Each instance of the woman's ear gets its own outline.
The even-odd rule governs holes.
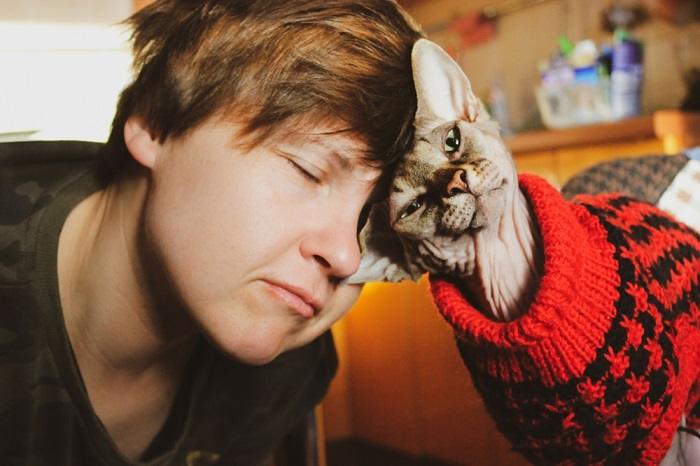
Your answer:
[[[124,125],[124,138],[125,144],[131,155],[139,164],[149,169],[153,168],[156,162],[157,158],[162,146],[160,142],[152,136],[149,129],[142,118],[135,116],[131,116],[126,121]]]

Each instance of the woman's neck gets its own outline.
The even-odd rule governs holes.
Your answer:
[[[95,193],[79,204],[69,215],[60,236],[58,256],[59,290],[67,329],[73,346],[94,346],[110,369],[119,369],[139,371],[171,352],[178,353],[182,342],[192,340],[194,326],[173,296],[161,267],[147,245],[142,227],[148,180],[144,174],[132,174],[120,178],[101,191]]]
[[[164,421],[198,336],[195,326],[179,304],[173,300],[162,270],[146,243],[142,226],[148,183],[147,176],[133,174],[116,180],[105,189],[90,196],[73,209],[66,221],[59,238],[58,257],[59,294],[67,333],[92,406],[123,454],[135,459],[145,449]]]

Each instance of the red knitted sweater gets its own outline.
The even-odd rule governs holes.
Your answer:
[[[514,448],[535,464],[563,464],[658,465],[668,449],[684,412],[691,426],[700,426],[700,390],[697,383],[700,366],[700,236],[649,204],[618,195],[580,196],[571,204],[543,180],[531,175],[520,175],[520,186],[532,205],[544,246],[544,272],[534,301],[527,313],[508,324],[492,321],[473,307],[457,286],[445,278],[431,277],[432,293],[441,313],[456,331],[459,350],[489,411]]]

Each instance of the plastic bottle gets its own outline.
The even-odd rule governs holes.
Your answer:
[[[611,87],[611,103],[613,118],[618,119],[635,116],[641,113],[643,73],[643,50],[642,43],[629,37],[622,33],[616,33],[616,42],[613,48],[612,58]]]

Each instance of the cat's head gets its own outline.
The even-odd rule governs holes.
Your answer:
[[[363,251],[359,271],[347,280],[352,283],[371,281],[399,281],[407,278],[415,280],[425,272],[466,276],[472,274],[474,263],[474,238],[484,231],[496,228],[517,185],[516,171],[512,159],[499,134],[499,127],[489,116],[478,98],[474,95],[469,81],[457,63],[437,45],[422,38],[415,45],[412,52],[412,65],[417,98],[414,144],[394,173],[388,198],[373,207],[368,222],[359,236]]]

